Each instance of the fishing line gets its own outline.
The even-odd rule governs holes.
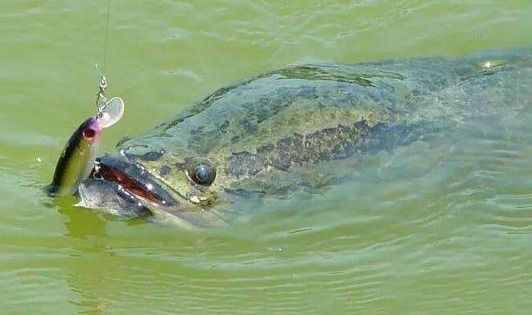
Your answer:
[[[100,101],[104,101],[107,99],[102,99],[102,96],[105,96],[105,90],[107,89],[108,81],[106,75],[106,70],[109,41],[109,30],[110,26],[111,14],[112,0],[107,0],[107,4],[105,20],[105,29],[103,59],[103,63],[101,68],[98,64],[95,64],[98,75],[98,85],[99,91],[97,95],[96,105],[99,111],[103,103]],[[137,84],[131,84],[130,86],[124,87],[118,91],[120,95],[126,94],[133,89],[138,90],[139,88]],[[143,66],[139,69],[142,70],[147,69],[147,66]]]
[[[108,87],[108,82],[105,74],[105,70],[107,58],[107,51],[109,36],[110,18],[111,0],[107,0],[106,22],[105,27],[104,48],[103,65],[101,69],[96,65],[97,69],[100,73],[99,86],[98,85],[99,90],[96,99],[96,104],[97,112],[96,116],[102,128],[110,127],[120,120],[124,113],[124,101],[119,97],[113,97],[109,99],[107,96],[106,91]]]
[[[109,35],[110,19],[111,0],[108,0],[107,3],[106,14],[105,18],[106,22],[105,23],[103,53],[103,63],[101,68],[99,64],[95,64],[96,71],[98,72],[99,78],[98,77],[99,82],[100,94],[102,93],[102,86],[104,91],[107,86],[107,80],[105,76],[106,67],[107,63],[107,55]],[[98,99],[97,102],[98,104]]]
[[[103,58],[103,63],[101,68],[97,63],[96,65],[96,69],[98,73],[99,77],[99,87],[103,86],[102,85],[102,79],[105,81],[103,85],[107,85],[107,79],[105,75],[106,71],[107,59],[107,55],[109,36],[109,32],[111,16],[111,12],[112,0],[107,0],[106,16],[105,19],[106,20],[105,25],[104,49]],[[122,88],[119,92],[123,95],[130,91],[134,89],[139,89],[136,84],[131,84],[130,86]],[[147,66],[143,66],[138,70],[144,70],[148,68]],[[98,104],[98,99],[97,102]]]
[[[106,66],[107,52],[109,33],[110,19],[110,12],[111,4],[112,0],[108,0],[107,2],[106,21],[105,31],[104,48],[103,65],[102,69],[105,73]]]

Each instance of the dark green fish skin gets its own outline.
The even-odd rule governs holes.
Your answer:
[[[105,159],[109,165],[124,161],[139,168],[157,183],[157,190],[167,192],[170,196],[166,204],[143,202],[155,214],[165,213],[195,225],[208,225],[217,219],[210,215],[218,208],[231,207],[231,203],[248,195],[286,196],[289,192],[305,187],[319,185],[320,178],[339,178],[346,175],[345,167],[333,167],[346,161],[357,161],[373,153],[417,141],[421,136],[465,123],[480,116],[516,114],[532,104],[532,51],[528,49],[489,52],[463,58],[423,58],[348,65],[325,64],[293,66],[258,76],[250,80],[218,90],[174,119],[161,125],[141,136],[123,141],[117,147],[119,153],[107,155]],[[191,179],[190,170],[202,162],[216,167],[216,178],[211,186],[196,185]],[[97,201],[87,206],[98,207]]]

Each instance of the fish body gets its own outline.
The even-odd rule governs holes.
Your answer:
[[[226,223],[222,212],[240,199],[264,196],[283,197],[298,189],[326,184],[348,177],[359,161],[373,153],[418,141],[423,135],[454,127],[480,116],[517,113],[532,105],[532,51],[528,49],[491,52],[461,58],[423,58],[366,63],[353,65],[325,64],[291,66],[218,90],[168,122],[162,124],[140,136],[119,142],[116,153],[106,154],[98,159],[90,177],[80,184],[80,196],[85,207],[114,209],[118,213],[146,213],[189,226],[212,226]]]

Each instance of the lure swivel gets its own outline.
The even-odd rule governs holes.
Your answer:
[[[102,113],[104,112],[107,105],[108,100],[106,94],[106,90],[108,87],[108,82],[106,77],[102,73],[99,83],[99,90],[97,94],[96,102],[97,114],[98,117],[101,117]]]

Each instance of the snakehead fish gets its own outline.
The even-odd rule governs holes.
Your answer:
[[[84,207],[112,209],[118,214],[139,215],[148,213],[155,217],[171,220],[187,226],[211,226],[225,223],[224,211],[245,198],[284,197],[304,187],[313,187],[324,173],[332,184],[337,179],[348,177],[359,161],[374,153],[419,141],[423,135],[458,126],[481,116],[518,114],[532,105],[532,49],[519,49],[504,51],[492,51],[460,58],[420,58],[364,63],[352,65],[336,64],[318,64],[296,65],[261,75],[246,81],[220,89],[181,113],[174,119],[162,124],[140,136],[120,141],[115,153],[106,154],[97,159],[90,176],[80,183],[78,194]]]

